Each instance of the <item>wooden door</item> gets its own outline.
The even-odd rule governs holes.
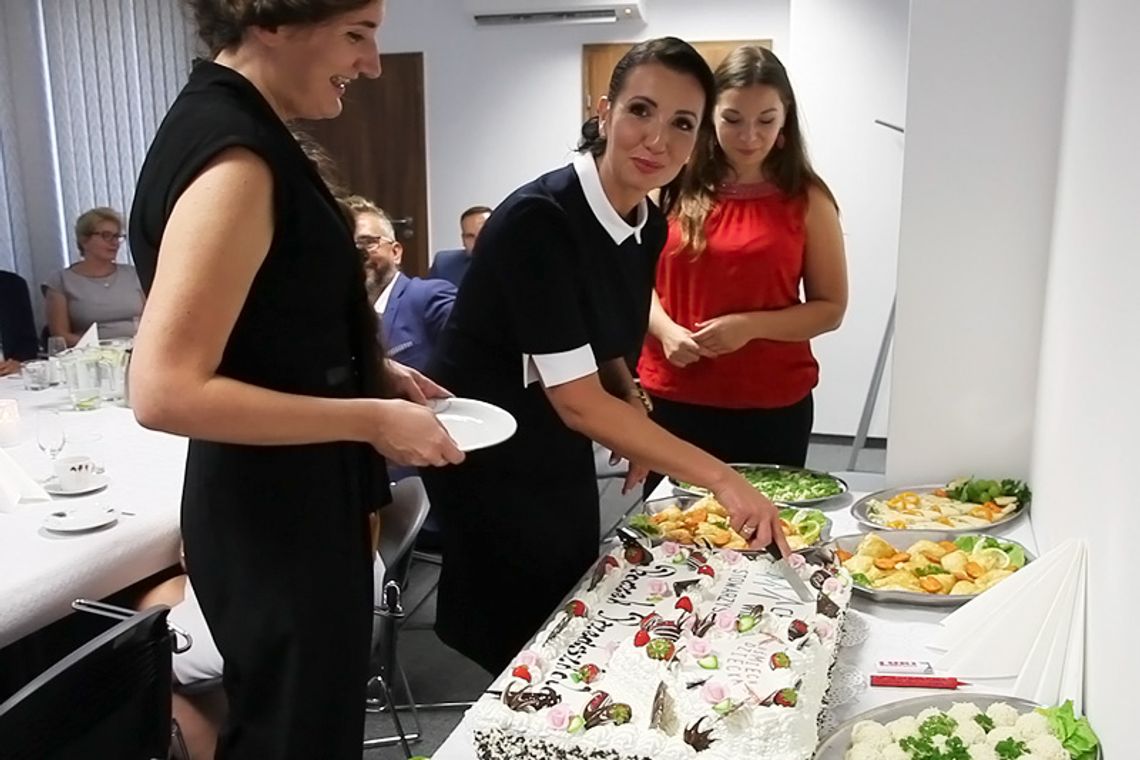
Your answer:
[[[341,179],[348,190],[371,200],[386,211],[393,220],[397,236],[404,247],[402,270],[410,276],[424,276],[428,269],[428,245],[427,182],[423,53],[399,53],[381,55],[382,76],[377,79],[358,78],[349,87],[343,99],[343,111],[337,119],[301,122],[301,128],[317,140],[335,162]]]
[[[592,44],[583,45],[583,121],[595,115],[595,110],[598,99],[607,94],[610,78],[614,68],[618,62],[636,43],[624,43]],[[732,50],[743,45],[756,45],[770,49],[772,44],[771,40],[737,40],[728,41],[692,42],[693,47],[700,53],[714,70]]]

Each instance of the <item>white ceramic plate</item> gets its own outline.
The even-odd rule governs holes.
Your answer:
[[[118,518],[118,513],[115,508],[104,505],[90,504],[56,511],[47,515],[43,522],[43,527],[49,531],[67,533],[83,532],[100,528],[115,522]]]
[[[108,476],[101,473],[96,473],[92,478],[88,485],[77,489],[64,489],[55,476],[48,478],[43,484],[44,490],[49,494],[56,496],[77,496],[96,492],[105,488],[109,485],[110,481]]]
[[[517,431],[517,422],[509,412],[497,406],[475,399],[453,397],[445,399],[434,400],[431,405],[439,420],[462,451],[467,452],[494,446],[510,438]]]

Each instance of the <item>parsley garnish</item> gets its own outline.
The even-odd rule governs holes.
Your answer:
[[[1025,743],[1012,738],[999,741],[995,746],[996,755],[1003,760],[1016,760],[1028,752],[1028,748]]]
[[[980,713],[974,716],[973,720],[987,733],[991,732],[995,728],[995,724],[994,720],[984,713]]]

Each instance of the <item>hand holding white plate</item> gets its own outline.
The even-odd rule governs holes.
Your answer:
[[[440,422],[454,440],[461,451],[468,452],[496,445],[510,438],[517,431],[517,422],[511,414],[502,408],[476,399],[451,397],[440,399],[432,399],[429,403]]]

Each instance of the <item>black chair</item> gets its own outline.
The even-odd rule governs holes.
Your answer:
[[[170,608],[161,605],[131,615],[67,656],[0,705],[0,751],[7,760],[70,760],[74,758],[114,758],[124,760],[149,760],[168,757],[171,743],[171,706],[170,702],[172,642],[166,619]]]
[[[27,282],[20,276],[12,272],[0,271],[0,344],[2,344],[4,357],[24,361],[37,358],[39,345]]]
[[[416,539],[431,506],[421,479],[409,476],[392,486],[392,503],[383,510],[378,552],[384,564],[385,575],[381,605],[375,607],[372,647],[373,675],[369,681],[370,690],[378,689],[382,698],[369,699],[366,708],[370,712],[391,712],[397,732],[395,736],[365,738],[362,748],[367,749],[400,744],[407,758],[412,756],[409,744],[421,741],[422,735],[416,715],[416,730],[410,733],[405,731],[399,717],[399,711],[406,708],[396,703],[391,687],[399,678],[407,692],[407,679],[399,663],[397,651],[400,626],[406,617],[401,605],[401,595],[407,584]]]

